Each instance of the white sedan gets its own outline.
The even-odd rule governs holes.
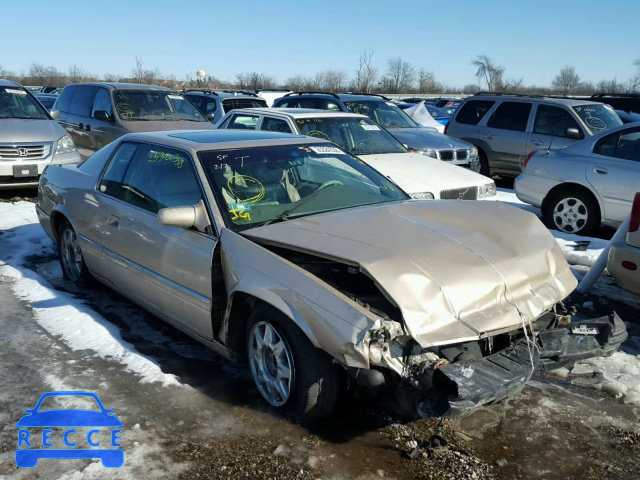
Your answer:
[[[535,151],[526,158],[524,172],[515,180],[515,193],[521,201],[541,208],[543,217],[548,226],[565,232],[586,235],[593,233],[601,224],[617,227],[629,216],[635,193],[640,190],[640,123],[632,123],[608,130],[575,143],[565,148],[546,151]]]
[[[452,199],[475,200],[490,197],[496,194],[495,183],[486,177],[474,172],[425,155],[410,152],[394,137],[382,127],[366,116],[353,113],[294,108],[290,109],[254,108],[250,109],[235,109],[223,118],[217,128],[222,129],[247,129],[299,134],[329,140],[361,159],[385,176],[392,180],[414,199]],[[453,150],[453,155],[463,155],[468,159],[469,153],[468,149]]]

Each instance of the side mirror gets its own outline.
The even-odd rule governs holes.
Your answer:
[[[99,110],[94,112],[94,118],[101,121],[109,122],[111,121],[111,117],[108,113],[108,112],[101,110]]]
[[[60,117],[60,112],[61,111],[52,109],[49,113],[53,119],[59,119]]]
[[[566,136],[573,139],[581,139],[581,135],[579,130],[576,128],[567,128],[565,131],[565,136]]]
[[[213,122],[215,119],[215,114],[213,113],[209,113],[204,116],[210,121]]]
[[[159,224],[164,225],[188,228],[194,227],[201,232],[206,232],[210,224],[204,203],[201,199],[198,204],[194,205],[178,207],[170,207],[159,210],[157,216],[157,220]]]

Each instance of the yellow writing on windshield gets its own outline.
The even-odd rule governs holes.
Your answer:
[[[228,192],[238,200],[238,203],[253,203],[258,202],[264,198],[265,190],[261,182],[253,177],[246,175],[235,175],[228,179],[227,186]]]
[[[249,212],[243,209],[235,209],[233,210],[229,210],[229,213],[232,214],[231,220],[241,219],[245,219],[251,221],[251,217]]]

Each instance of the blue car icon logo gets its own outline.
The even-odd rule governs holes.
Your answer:
[[[61,391],[59,392],[49,392],[42,395],[34,408],[25,410],[26,415],[17,422],[18,432],[18,447],[15,454],[16,466],[23,468],[35,467],[39,459],[83,459],[100,458],[104,467],[117,468],[124,464],[124,453],[120,444],[122,422],[116,417],[114,409],[106,409],[95,393],[79,391]],[[100,410],[70,409],[58,409],[39,411],[43,401],[50,397],[81,397],[94,399]],[[86,442],[89,447],[103,447],[97,437],[102,434],[108,429],[111,448],[75,448],[78,442],[82,442],[86,437]],[[54,439],[52,428],[64,429],[63,437]],[[41,438],[31,431],[26,427],[42,429]],[[85,437],[76,428],[85,428],[89,428]],[[53,448],[55,443],[59,444],[61,439],[66,448]]]

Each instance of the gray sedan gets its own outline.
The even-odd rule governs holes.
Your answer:
[[[548,226],[565,232],[586,235],[592,234],[601,224],[618,227],[630,213],[634,196],[640,189],[640,123],[630,123],[589,137],[563,149],[541,150],[532,153],[526,158],[524,172],[515,180],[515,192],[520,200],[540,208]]]
[[[613,353],[627,336],[624,324],[611,312],[588,313],[568,309],[572,302],[565,300],[577,284],[556,241],[533,214],[496,202],[430,201],[409,200],[398,186],[334,144],[321,139],[266,132],[216,131],[176,131],[125,135],[78,166],[49,166],[39,185],[37,211],[42,228],[57,243],[64,277],[81,286],[97,279],[228,358],[247,363],[258,391],[273,408],[304,418],[326,415],[333,410],[342,385],[349,381],[399,396],[396,405],[419,406],[421,414],[454,414],[505,397],[529,379],[535,368],[556,368],[579,359]]]

